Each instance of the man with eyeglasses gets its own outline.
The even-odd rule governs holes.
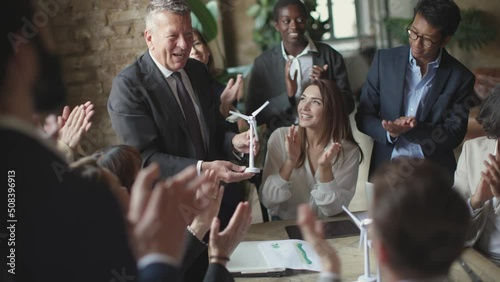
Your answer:
[[[370,167],[370,174],[382,163],[403,156],[423,159],[427,158],[443,166],[452,176],[457,166],[453,151],[462,141],[466,133],[468,121],[469,109],[476,104],[477,99],[472,96],[475,77],[468,69],[446,51],[445,47],[457,29],[461,19],[459,7],[452,0],[420,0],[415,7],[413,20],[407,28],[409,45],[378,51],[367,76],[367,80],[363,88],[356,116],[356,120],[359,130],[373,138],[374,142]]]

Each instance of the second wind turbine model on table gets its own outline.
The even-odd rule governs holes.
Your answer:
[[[378,267],[377,269],[377,277],[371,275],[370,269],[369,250],[370,246],[368,238],[368,226],[373,223],[373,220],[368,218],[361,220],[353,214],[343,205],[342,208],[351,218],[360,230],[360,246],[363,245],[364,249],[364,275],[359,276],[357,282],[373,282],[380,281],[380,272]]]
[[[261,172],[259,168],[254,167],[254,142],[258,142],[257,125],[255,117],[261,111],[270,103],[267,100],[263,105],[253,112],[250,116],[244,115],[238,112],[230,111],[232,115],[226,119],[231,120],[235,120],[235,116],[241,118],[247,121],[250,127],[249,131],[250,131],[249,161],[249,165],[245,171],[246,172],[257,173]]]

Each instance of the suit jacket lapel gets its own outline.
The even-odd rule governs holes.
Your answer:
[[[179,105],[176,99],[165,78],[152,59],[149,54],[149,52],[146,53],[147,59],[145,62],[144,69],[146,76],[146,80],[152,83],[147,83],[147,87],[153,88],[152,92],[157,98],[160,103],[159,107],[164,107],[168,108],[169,116],[178,122],[180,126],[186,135],[189,136],[189,133],[187,129],[187,125]]]
[[[326,64],[326,62],[323,57],[319,50],[316,52],[310,52],[312,55],[313,61],[313,65],[316,65],[322,67]],[[328,70],[333,70],[333,66],[328,66]]]
[[[440,93],[442,93],[442,90],[445,86],[451,73],[451,69],[448,66],[448,62],[449,56],[447,52],[443,48],[442,58],[434,79],[432,87],[429,92],[426,96],[422,103],[422,112],[418,120],[421,121],[425,121],[429,113]]]
[[[284,73],[285,68],[287,60],[283,57],[281,46],[281,44],[272,49],[273,53],[272,60],[272,62],[276,62],[270,66],[273,68],[268,70],[270,73],[265,75],[278,74],[276,76],[278,80],[279,81],[275,81],[278,85],[282,85],[283,87],[283,91],[286,91],[286,85]],[[270,98],[271,98],[277,95],[281,94],[281,92],[276,92],[278,93],[271,93],[265,94],[270,96]]]
[[[395,72],[397,75],[394,80],[394,91],[393,100],[395,105],[394,109],[398,111],[395,116],[396,119],[400,117],[405,115],[404,112],[403,105],[405,89],[404,90],[406,72],[408,61],[409,51],[408,47],[404,52],[400,53],[397,57],[395,61]],[[383,93],[380,94],[383,95]]]

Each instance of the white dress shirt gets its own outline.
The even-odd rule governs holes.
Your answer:
[[[278,216],[282,219],[293,219],[297,218],[297,205],[307,202],[318,217],[326,217],[335,215],[342,211],[342,205],[348,206],[354,195],[356,187],[359,165],[359,150],[357,146],[347,141],[342,142],[342,147],[344,151],[344,156],[331,167],[334,174],[334,180],[323,184],[319,180],[319,175],[318,171],[313,175],[309,163],[307,153],[304,164],[300,167],[293,170],[289,181],[283,180],[279,172],[287,158],[285,146],[285,136],[290,127],[282,127],[274,131],[271,135],[268,142],[268,148],[263,173],[261,193],[261,200],[264,206],[269,209],[271,216]]]
[[[310,81],[309,75],[313,66],[313,57],[312,52],[318,52],[318,51],[313,41],[308,37],[308,43],[302,52],[296,56],[294,56],[287,54],[284,48],[283,42],[281,42],[282,55],[286,61],[291,60],[290,72],[288,73],[292,79],[296,70],[297,72],[297,90],[295,94],[296,101],[298,100],[303,92],[304,88]]]
[[[437,71],[439,67],[442,55],[442,48],[437,58],[437,59],[427,64],[427,71],[422,78],[421,70],[412,54],[410,49],[405,78],[404,97],[404,116],[412,116],[417,118],[423,110],[422,106],[426,96],[430,91],[434,82]],[[424,154],[420,145],[415,143],[410,142],[402,135],[395,140],[391,138],[387,131],[387,138],[390,143],[395,143],[395,145],[391,155],[391,159],[397,158],[403,156],[419,158],[424,158]]]

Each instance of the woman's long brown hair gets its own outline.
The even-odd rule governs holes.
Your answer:
[[[358,143],[354,139],[350,125],[349,119],[344,100],[344,95],[333,81],[323,79],[313,80],[306,88],[312,85],[318,86],[323,102],[323,117],[325,126],[321,138],[321,142],[328,144],[332,138],[334,142],[338,142],[340,143],[345,140],[349,141],[356,145],[360,152],[360,163],[364,157],[362,151]],[[296,168],[300,167],[304,164],[306,155],[306,146],[307,138],[305,129],[299,126],[298,133],[301,148],[298,162]],[[343,161],[344,157],[344,149],[342,146],[340,153]],[[334,162],[335,164],[339,159],[338,154]]]

